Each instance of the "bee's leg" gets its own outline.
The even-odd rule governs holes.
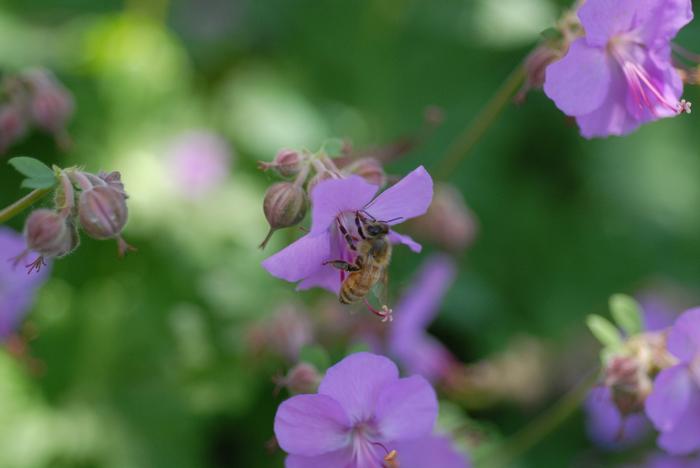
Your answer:
[[[352,237],[347,230],[340,220],[339,218],[336,218],[337,223],[342,235],[343,235],[348,245],[351,250],[355,251],[357,250]]]
[[[349,263],[343,260],[332,260],[323,262],[323,265],[330,265],[338,269],[343,271],[352,272],[358,271],[362,268],[356,264]]]
[[[362,226],[362,222],[360,217],[360,213],[359,211],[355,213],[355,222],[358,233],[361,237],[362,239],[366,239]]]

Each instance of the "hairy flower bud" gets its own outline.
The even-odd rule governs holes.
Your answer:
[[[380,162],[376,158],[366,157],[368,158],[363,158],[353,163],[347,167],[346,172],[353,174],[358,175],[370,183],[377,186],[382,187],[386,184],[386,174]]]
[[[290,393],[295,394],[307,394],[316,392],[320,383],[322,376],[313,364],[301,362],[288,371],[286,376],[280,378],[276,380],[277,385],[287,388]]]
[[[87,234],[96,239],[105,239],[118,238],[127,222],[128,212],[124,194],[109,185],[93,187],[81,193],[79,200],[78,211],[81,225]]]
[[[77,228],[70,218],[67,218],[61,214],[48,209],[38,209],[30,214],[26,221],[24,233],[27,249],[14,260],[18,262],[31,251],[36,251],[39,255],[31,264],[26,265],[30,272],[34,270],[38,272],[45,263],[45,259],[64,257],[72,252],[78,247],[80,240]]]
[[[263,210],[270,227],[268,234],[259,247],[264,248],[275,230],[293,226],[299,223],[304,218],[307,208],[307,198],[303,189],[295,183],[287,182],[279,182],[271,186],[266,192],[263,205]]]
[[[302,156],[296,151],[288,149],[283,149],[278,152],[271,164],[261,163],[260,168],[266,170],[272,168],[276,170],[282,177],[291,177],[299,173],[302,168],[304,162]]]
[[[113,171],[109,173],[103,172],[98,173],[98,177],[104,181],[109,186],[116,190],[126,197],[127,197],[124,186],[123,182],[121,180],[121,173],[118,171]]]

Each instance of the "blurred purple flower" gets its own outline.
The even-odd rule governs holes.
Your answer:
[[[297,289],[302,290],[320,287],[337,294],[341,284],[341,272],[329,265],[323,265],[324,261],[341,259],[352,262],[353,255],[338,227],[340,221],[350,233],[355,233],[354,218],[356,212],[362,210],[375,219],[388,221],[392,226],[425,213],[431,203],[433,192],[433,182],[426,170],[420,166],[394,185],[375,197],[378,187],[368,183],[358,175],[342,179],[332,179],[321,182],[312,190],[312,227],[309,233],[284,249],[263,261],[262,266],[275,277],[291,282],[298,282]],[[422,247],[407,236],[399,234],[392,230],[388,238],[394,243],[403,243],[417,253]]]
[[[405,294],[398,303],[394,312],[399,318],[389,331],[388,344],[389,354],[395,357],[410,374],[418,374],[433,382],[443,378],[456,363],[456,358],[436,339],[427,333],[426,329],[436,316],[444,295],[454,281],[456,273],[456,265],[447,255],[434,255],[425,262]]]
[[[688,454],[700,449],[700,307],[685,312],[678,318],[668,334],[667,345],[668,351],[679,360],[677,365],[662,370],[655,379],[652,391],[646,401],[646,413],[660,433],[657,443],[661,448],[674,455]]]
[[[586,429],[591,440],[601,447],[613,450],[626,448],[640,441],[651,429],[648,419],[641,413],[629,415],[623,418],[619,410],[613,402],[610,388],[603,386],[593,389],[585,403],[586,421]]]
[[[672,307],[664,297],[652,292],[647,292],[637,295],[637,299],[643,311],[643,322],[645,331],[659,331],[669,327],[673,324],[675,318],[679,312]]]
[[[39,273],[28,275],[24,268],[15,265],[13,259],[24,252],[26,246],[22,235],[8,228],[0,226],[0,342],[5,339],[15,331],[24,316],[32,305],[36,291],[44,282],[47,276],[48,268],[42,269]]]
[[[279,446],[289,454],[286,461],[286,468],[322,468],[332,467],[355,468],[384,467],[384,457],[396,448],[397,443],[431,436],[437,415],[438,404],[434,390],[426,380],[419,376],[400,378],[398,370],[394,363],[383,356],[367,353],[357,353],[349,356],[327,370],[316,394],[294,396],[281,404],[275,417],[274,429]],[[399,451],[398,457],[404,467],[402,455]]]
[[[546,68],[545,92],[565,114],[576,118],[582,135],[587,138],[627,134],[647,122],[689,111],[687,103],[679,100],[683,91],[682,79],[672,63],[670,42],[681,28],[690,22],[693,17],[691,0],[587,0],[577,13],[585,30],[585,36],[574,41],[565,57]]]
[[[206,131],[193,131],[179,136],[171,146],[168,162],[176,187],[183,196],[194,199],[201,198],[221,185],[228,177],[231,160],[231,155],[228,145],[221,137]]]
[[[445,436],[435,436],[424,437],[416,440],[404,441],[397,443],[394,447],[399,455],[400,468],[424,468],[428,467],[451,468],[467,468],[471,466],[466,457],[458,452],[454,447],[450,439]]]

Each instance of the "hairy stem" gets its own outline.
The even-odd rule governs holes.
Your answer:
[[[480,466],[491,468],[510,466],[516,459],[543,440],[548,435],[567,420],[580,406],[599,379],[599,371],[597,370],[587,375],[577,386],[563,396],[553,405],[505,442],[483,456],[483,462]]]
[[[510,101],[521,85],[525,77],[525,67],[521,64],[512,72],[496,93],[476,117],[462,132],[451,146],[439,164],[435,173],[439,179],[445,179],[456,170],[459,164],[468,154],[495,121],[498,116]]]
[[[0,223],[4,223],[28,208],[47,194],[53,189],[49,188],[47,189],[35,189],[24,197],[10,205],[0,211]]]

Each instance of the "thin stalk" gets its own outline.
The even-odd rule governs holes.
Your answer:
[[[52,188],[46,189],[35,189],[24,197],[10,205],[0,211],[0,223],[6,222],[32,205],[46,195],[51,192]]]
[[[510,101],[521,85],[525,77],[525,67],[521,64],[511,73],[492,98],[469,125],[461,133],[442,159],[435,173],[438,178],[443,180],[449,177],[481,138],[495,121],[498,116]]]
[[[548,435],[562,424],[580,407],[592,388],[599,380],[599,371],[592,372],[570,391],[561,397],[557,402],[529,424],[492,452],[484,455],[483,463],[478,466],[493,468],[509,466],[512,462],[542,441]]]

